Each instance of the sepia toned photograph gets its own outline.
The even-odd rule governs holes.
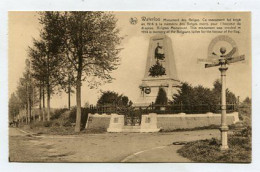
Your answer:
[[[252,128],[251,111],[252,87],[251,12],[215,12],[111,11],[8,11],[8,78],[9,162],[85,162],[104,162],[127,163],[131,162],[212,163],[252,163]]]

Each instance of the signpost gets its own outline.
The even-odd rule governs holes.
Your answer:
[[[221,93],[221,125],[220,129],[221,133],[221,144],[222,142],[220,149],[224,151],[224,150],[228,150],[228,139],[227,135],[228,131],[228,128],[226,120],[226,72],[228,69],[227,64],[233,63],[245,60],[245,55],[244,55],[233,57],[233,55],[237,55],[237,49],[235,43],[230,37],[221,35],[221,36],[216,37],[210,44],[209,49],[209,53],[211,58],[205,59],[198,59],[198,62],[205,62],[209,64],[205,64],[205,68],[220,66],[219,69],[221,73],[221,82],[222,86]],[[218,41],[222,41],[224,40],[231,44],[233,48],[230,52],[226,54],[226,48],[224,47],[220,47],[220,51],[221,55],[217,56],[216,53],[211,53],[214,47]],[[214,57],[212,57],[212,54],[214,54]]]

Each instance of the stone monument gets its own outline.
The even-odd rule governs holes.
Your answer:
[[[171,39],[165,35],[156,35],[151,37],[148,49],[147,59],[144,77],[140,86],[139,85],[140,91],[140,96],[135,105],[138,106],[147,106],[154,102],[157,96],[160,86],[165,90],[167,94],[168,100],[172,100],[172,95],[177,92],[179,85],[180,87],[180,82],[177,75],[177,71],[174,56]]]

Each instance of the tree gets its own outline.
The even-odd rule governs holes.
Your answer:
[[[187,83],[183,83],[178,91],[178,93],[173,95],[173,102],[171,103],[178,104],[182,104],[190,106],[195,105],[205,105],[209,106],[212,112],[217,112],[218,108],[219,109],[218,105],[220,105],[221,101],[221,88],[222,88],[220,80],[216,80],[213,84],[213,89],[206,88],[200,85],[194,87]],[[233,104],[237,102],[235,94],[230,91],[227,88],[226,93],[226,98],[227,104]]]
[[[28,122],[29,124],[31,120],[32,108],[32,102],[33,84],[31,76],[31,68],[29,59],[26,59],[26,66],[24,74],[24,78],[22,78],[23,80],[22,79],[22,84],[24,84],[26,88],[27,107],[27,116]]]
[[[239,116],[240,120],[242,120],[246,125],[251,126],[252,124],[251,125],[252,121],[252,111],[251,100],[252,102],[251,98],[247,97],[241,102],[241,103],[238,110],[239,110]]]
[[[103,83],[112,81],[111,72],[116,69],[119,64],[119,59],[118,55],[121,50],[116,48],[120,44],[121,38],[119,35],[119,31],[116,27],[116,20],[113,14],[104,12],[65,12],[62,17],[63,21],[63,26],[61,26],[59,30],[64,29],[65,33],[62,37],[64,38],[64,50],[66,54],[67,61],[69,61],[71,65],[76,72],[72,79],[75,80],[76,90],[76,100],[77,110],[75,130],[77,132],[79,132],[81,127],[81,88],[82,82],[88,79],[90,87],[97,86]]]
[[[44,87],[46,87],[47,97],[47,120],[50,121],[50,102],[51,96],[54,92],[54,88],[59,84],[60,74],[60,69],[64,62],[62,59],[63,52],[61,47],[63,42],[64,30],[60,28],[61,21],[60,12],[44,12],[40,14],[39,20],[43,27],[40,34],[40,41],[35,41],[34,44],[37,52],[35,56],[30,56],[36,59],[32,62],[34,62],[34,66],[35,72],[37,68],[42,71],[37,72],[39,73],[44,72]]]
[[[156,98],[155,103],[157,105],[165,105],[169,102],[168,101],[167,95],[165,91],[162,87],[160,87]]]
[[[212,93],[210,89],[208,88],[202,87],[204,86],[198,85],[200,86],[195,86],[193,89],[193,97],[192,104],[206,104],[211,105],[212,103]]]
[[[14,120],[15,118],[19,113],[20,107],[20,103],[16,94],[14,93],[12,93],[10,98],[9,99],[9,105],[8,103],[9,107],[9,122]]]
[[[221,100],[221,91],[222,85],[220,80],[218,78],[216,81],[215,80],[213,85],[214,87],[212,91],[214,96],[214,100],[216,104],[220,104]],[[234,93],[232,93],[227,87],[226,92],[226,104],[232,104],[237,102],[237,99]]]
[[[33,79],[31,78],[30,67],[30,63],[28,59],[26,59],[26,66],[25,71],[22,78],[20,78],[16,92],[17,97],[18,97],[20,108],[21,109],[26,109],[27,113],[26,122],[29,123],[30,123],[32,113],[32,109],[34,104],[37,103],[36,98],[37,98],[36,89]]]
[[[247,97],[243,100],[243,102],[241,103],[246,105],[251,106],[251,98]]]
[[[27,91],[26,87],[25,80],[24,78],[20,78],[16,92],[17,97],[19,102],[19,109],[26,109],[26,111],[28,107],[27,105],[28,101],[27,100]],[[27,118],[26,119],[27,121]]]
[[[131,106],[131,102],[128,97],[121,94],[120,96],[118,93],[111,91],[104,91],[106,92],[102,92],[102,94],[100,98],[99,98],[97,102],[97,106],[109,105],[113,106],[111,105],[116,105],[120,107],[125,106],[123,107],[127,106]]]
[[[173,95],[173,103],[176,104],[181,104],[179,103],[188,104],[192,104],[194,101],[192,99],[194,91],[193,93],[193,87],[189,84],[187,82],[183,82],[179,90],[178,89],[178,93]]]
[[[45,47],[44,42],[33,39],[33,47],[29,47],[28,50],[28,56],[29,56],[31,60],[32,76],[35,80],[36,81],[36,85],[39,89],[39,109],[42,110],[41,102],[43,102],[43,112],[41,112],[42,114],[42,120],[45,121],[45,85],[47,69],[47,63],[45,53]],[[41,118],[40,116],[39,119]]]
[[[71,94],[75,93],[75,90],[74,92],[73,87],[75,87],[75,81],[73,76],[74,76],[73,72],[74,72],[72,69],[71,64],[68,62],[64,62],[63,65],[65,65],[61,67],[60,74],[61,77],[58,78],[58,81],[60,86],[65,92],[66,93],[68,94],[68,109],[72,108],[71,107]],[[66,60],[68,59],[63,59]]]

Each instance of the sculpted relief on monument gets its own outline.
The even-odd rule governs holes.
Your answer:
[[[165,58],[163,47],[162,45],[161,47],[159,42],[158,42],[154,52],[154,58],[156,59],[156,63],[152,66],[151,67],[149,70],[149,76],[156,77],[163,76],[161,75],[166,75],[166,71],[162,64],[162,60],[163,62]]]

